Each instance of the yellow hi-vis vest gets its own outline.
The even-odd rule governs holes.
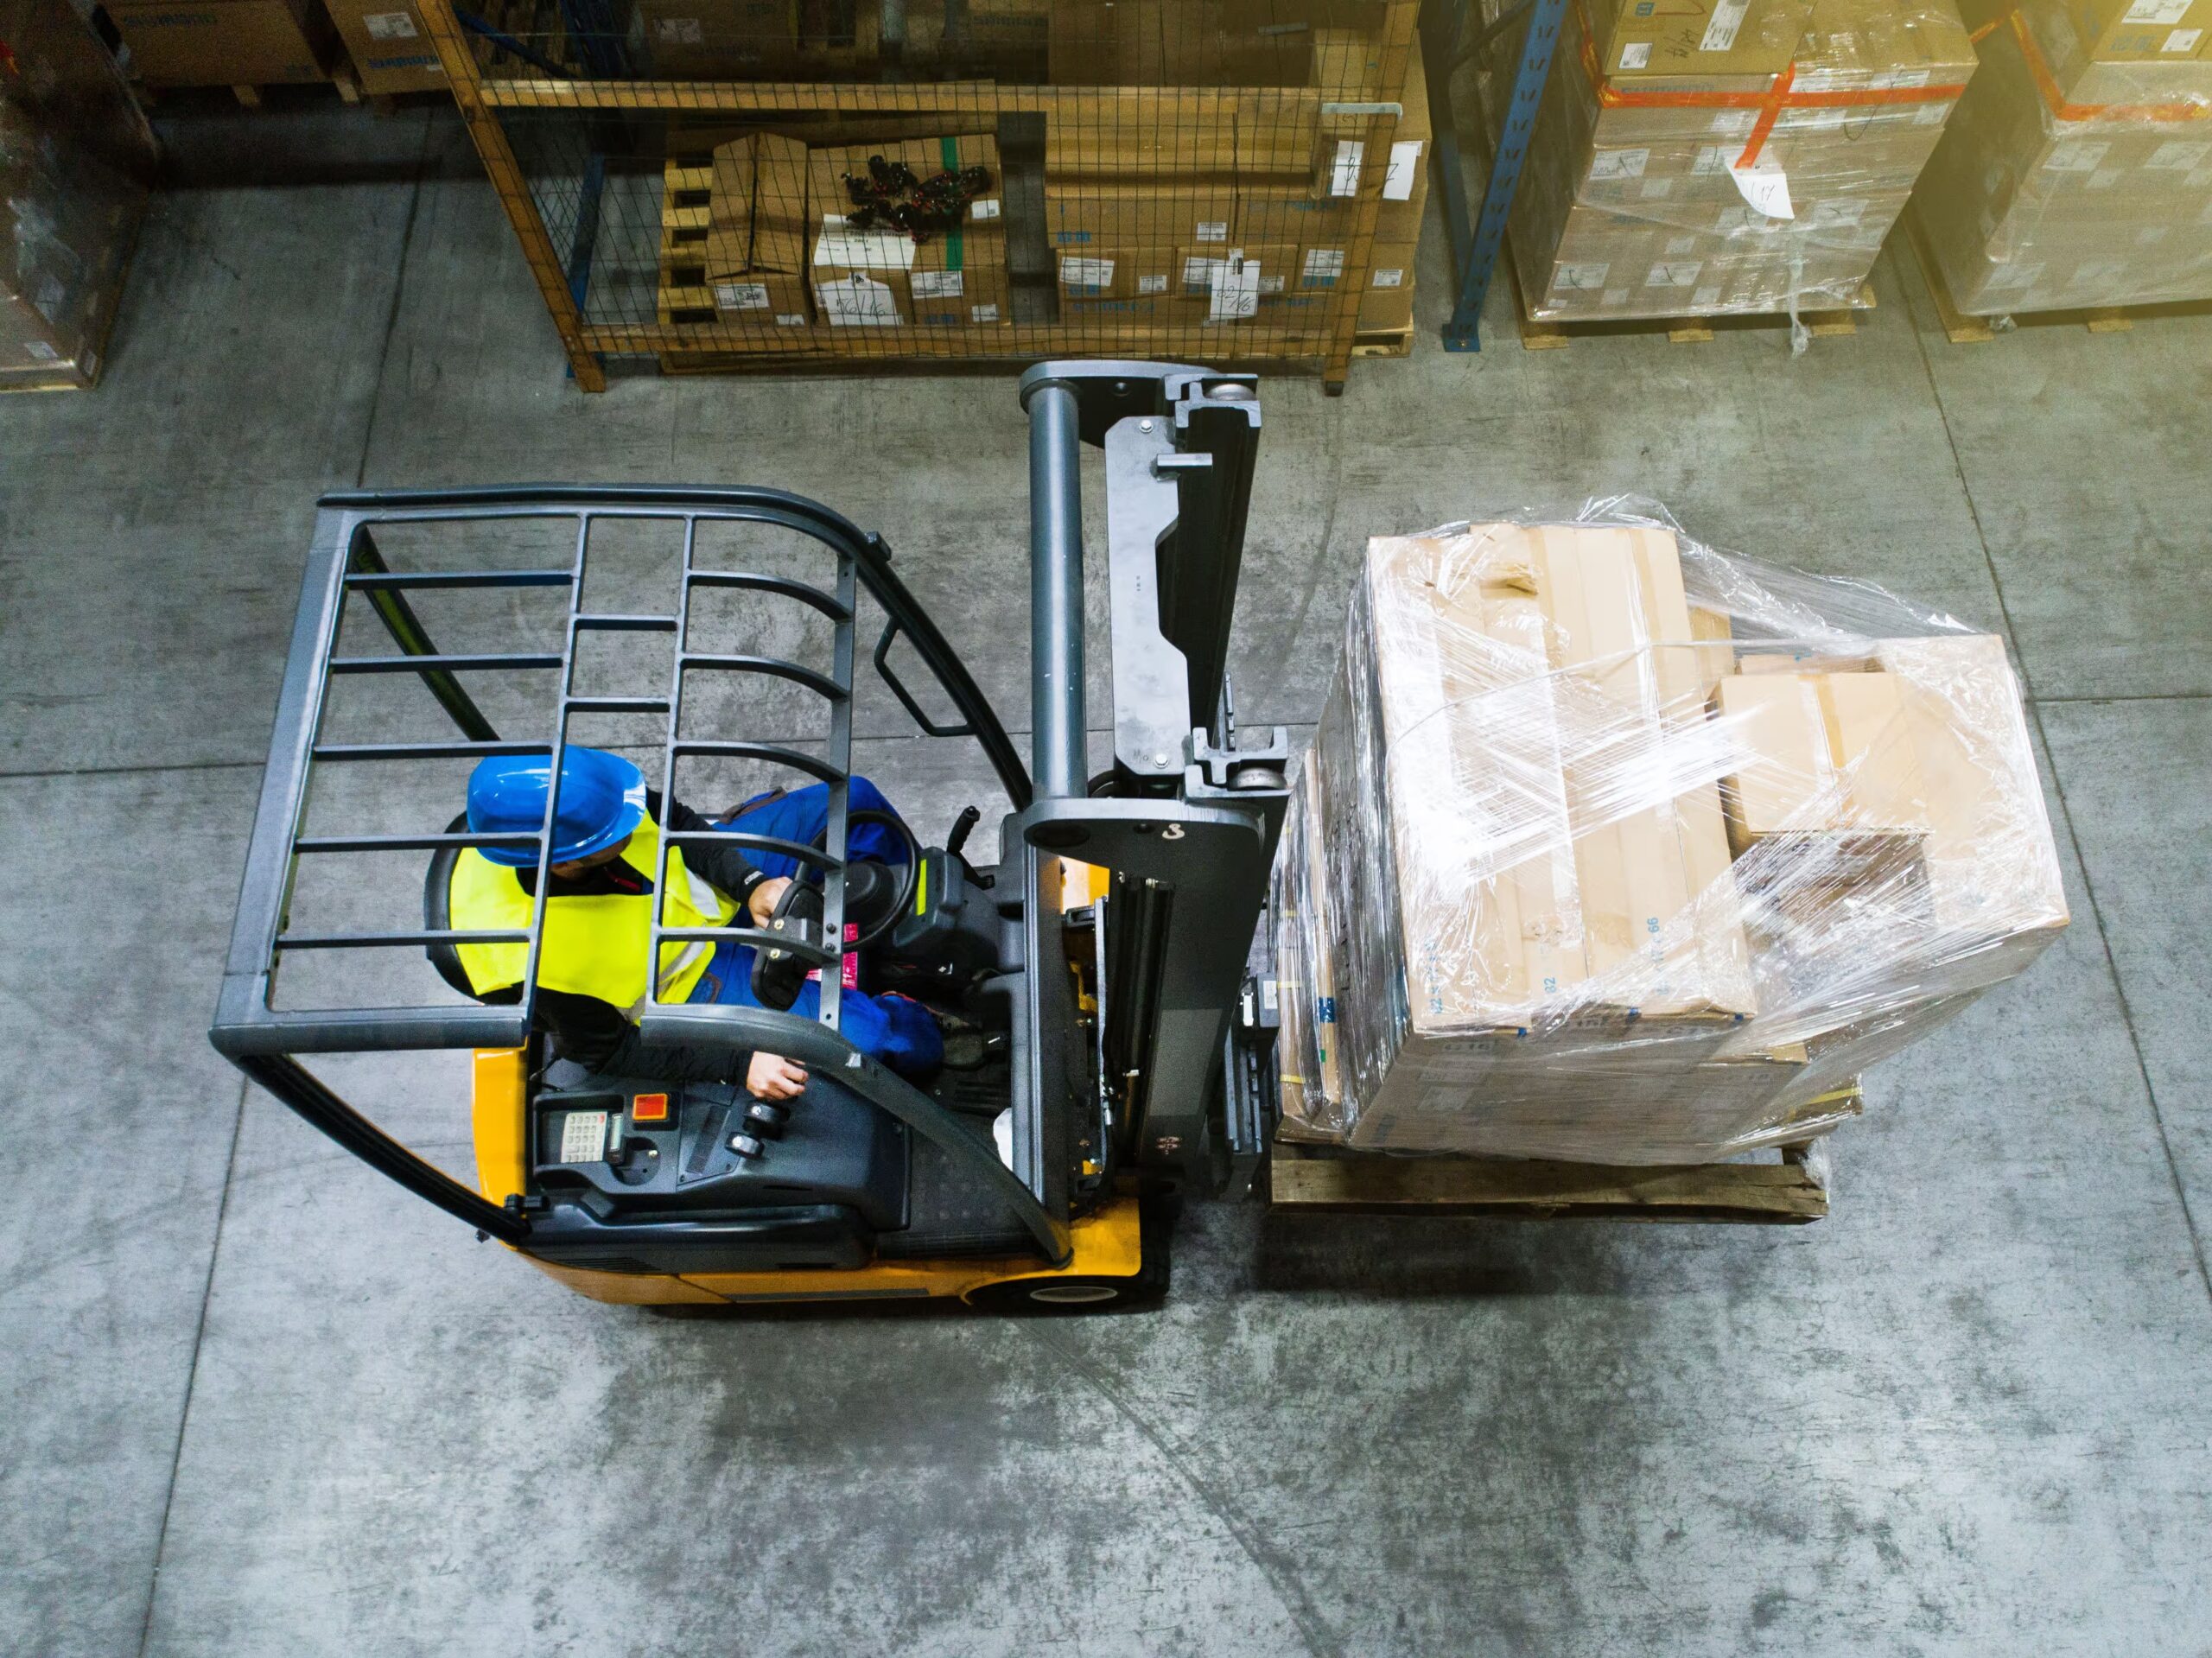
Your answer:
[[[550,896],[546,902],[537,980],[542,988],[595,997],[637,1020],[646,1001],[646,962],[654,905],[662,893]],[[449,925],[455,931],[527,931],[534,905],[515,868],[496,863],[467,848],[457,858],[448,889]],[[670,848],[663,924],[674,930],[728,925],[736,912],[736,903],[686,867],[680,848]],[[461,944],[456,950],[472,987],[484,994],[522,982],[527,966],[527,945],[516,943]],[[703,974],[714,946],[704,941],[663,944],[658,997],[664,1002],[683,1002]],[[649,816],[632,835],[620,858],[650,882],[657,880],[660,829]]]

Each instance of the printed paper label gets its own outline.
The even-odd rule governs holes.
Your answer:
[[[970,308],[971,322],[997,324],[1001,320],[1000,307],[995,303],[975,305]]]
[[[52,345],[43,340],[31,340],[24,342],[26,351],[35,359],[44,362],[55,362],[60,360],[59,353]]]
[[[1002,215],[1002,203],[999,198],[979,198],[970,204],[970,220],[981,221],[999,219]]]
[[[1756,124],[1757,117],[1751,111],[1723,111],[1713,116],[1707,124],[1707,130],[1717,136],[1747,136]]]
[[[1693,162],[1692,171],[1694,176],[1713,176],[1726,171],[1733,157],[1733,148],[1717,145],[1700,145]]]
[[[2212,156],[2212,141],[2170,141],[2160,144],[2143,163],[2145,169],[2193,171]]]
[[[1606,262],[1561,264],[1555,272],[1553,287],[1555,291],[1592,291],[1603,289],[1611,266]]]
[[[371,38],[378,41],[416,38],[418,32],[413,16],[407,11],[363,14],[362,22]]]
[[[1649,66],[1652,44],[1643,41],[1624,43],[1618,67],[1623,73],[1645,70]]]
[[[1700,260],[1656,264],[1649,270],[1645,283],[1646,287],[1689,287],[1694,284],[1702,267]]]
[[[1592,156],[1589,175],[1593,181],[1640,178],[1645,172],[1650,153],[1648,148],[1596,151]]]
[[[1383,200],[1408,201],[1412,198],[1419,175],[1421,160],[1424,146],[1421,140],[1394,143],[1391,149],[1382,192]]]
[[[2196,51],[2204,32],[2202,29],[2174,29],[2168,35],[2161,49],[2164,54],[2188,54]]]
[[[2085,188],[2093,192],[2112,189],[2124,178],[2126,168],[2118,167],[2100,170],[2090,175],[2086,182]]]
[[[915,301],[962,298],[964,295],[963,273],[960,271],[914,271],[910,277],[910,289]]]
[[[1062,255],[1060,262],[1061,281],[1067,286],[1088,289],[1103,290],[1111,286],[1115,278],[1116,263],[1114,259]]]
[[[1371,287],[1377,289],[1395,289],[1403,286],[1406,274],[1402,268],[1377,268],[1371,272]]]
[[[887,284],[859,275],[836,282],[817,284],[817,294],[825,317],[832,326],[899,326],[902,321],[892,289]]]
[[[2125,21],[2134,23],[2172,26],[2181,22],[2189,10],[2192,0],[2134,0],[2125,14]]]
[[[824,216],[823,233],[817,240],[813,263],[848,268],[910,270],[917,251],[912,238],[902,232],[858,229],[839,216]]]
[[[802,327],[807,326],[808,320],[804,314],[799,313],[777,314],[774,320],[776,326],[783,327]]]
[[[1683,257],[1695,251],[1700,238],[1694,235],[1686,235],[1669,238],[1666,245],[1665,251],[1669,258],[1673,259]]]
[[[725,311],[740,310],[767,310],[772,303],[766,284],[725,283],[714,285],[717,309]]]
[[[1285,293],[1287,277],[1283,275],[1268,275],[1263,271],[1259,279],[1258,291],[1261,296],[1279,296]]]
[[[1914,107],[1911,121],[1916,125],[1941,125],[1947,120],[1954,107],[1952,101],[1917,105]]]
[[[1700,311],[1708,310],[1718,306],[1720,299],[1721,289],[1717,283],[1698,287],[1694,293],[1692,300],[1692,309]]]
[[[1789,219],[1795,217],[1786,172],[1772,156],[1764,155],[1749,168],[1732,163],[1728,171],[1748,205],[1757,212],[1770,219]]]
[[[1342,275],[1345,261],[1344,250],[1317,247],[1306,250],[1301,270],[1301,284],[1309,287],[1333,286]]]
[[[2046,168],[2052,171],[2091,173],[2095,170],[2110,147],[2108,142],[2077,141],[2060,143],[2053,146],[2044,163]]]
[[[1662,177],[1658,178],[1647,178],[1642,181],[1639,194],[1641,199],[1649,200],[1663,199],[1670,194],[1673,181]]]
[[[1363,141],[1339,140],[1331,170],[1329,194],[1334,196],[1356,195],[1363,163]]]
[[[1199,243],[1226,243],[1229,238],[1229,226],[1227,221],[1205,221],[1195,226],[1195,240]]]
[[[1200,256],[1185,257],[1182,273],[1182,285],[1185,289],[1195,293],[1207,291],[1214,272],[1224,262],[1220,259]]]
[[[1165,273],[1139,275],[1136,283],[1136,289],[1139,295],[1164,295],[1168,290],[1169,278]]]
[[[704,43],[704,30],[699,19],[687,17],[669,17],[657,20],[653,36],[658,44],[697,46]]]
[[[1247,320],[1256,314],[1262,272],[1257,262],[1246,260],[1240,255],[1236,255],[1218,263],[1209,283],[1209,321]]]
[[[1717,4],[1700,40],[1699,48],[1700,52],[1726,53],[1732,48],[1748,10],[1749,0],[1722,0],[1722,3]]]
[[[601,1160],[606,1154],[609,1114],[605,1111],[570,1111],[563,1121],[559,1159],[563,1164],[581,1164]]]
[[[1603,308],[1621,308],[1629,302],[1630,290],[1624,289],[1607,289],[1602,295],[1600,303]]]

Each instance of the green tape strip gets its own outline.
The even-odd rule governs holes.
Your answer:
[[[957,272],[963,270],[964,255],[963,233],[955,230],[948,235],[945,245],[945,270]],[[960,166],[957,138],[946,137],[940,139],[941,161],[944,170],[957,175]]]

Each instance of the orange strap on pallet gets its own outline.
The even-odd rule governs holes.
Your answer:
[[[2009,22],[2040,92],[2051,112],[2057,120],[2073,122],[2100,120],[2166,123],[2212,119],[2212,103],[2189,100],[2152,105],[2082,105],[2067,102],[2021,11],[2014,10],[2003,21]]]
[[[1796,90],[1796,63],[1787,66],[1764,92],[1643,92],[1623,90],[1605,75],[1595,52],[1594,33],[1586,9],[1578,1],[1581,61],[1601,108],[1709,108],[1755,110],[1759,112],[1745,146],[1734,165],[1747,168],[1756,161],[1785,108],[1836,108],[1895,106],[1949,101],[1965,91],[1964,83],[1919,87],[1872,88],[1827,92]]]

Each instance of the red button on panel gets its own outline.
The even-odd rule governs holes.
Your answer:
[[[669,1096],[664,1093],[637,1094],[632,1100],[631,1113],[633,1122],[665,1122],[669,1117]]]

